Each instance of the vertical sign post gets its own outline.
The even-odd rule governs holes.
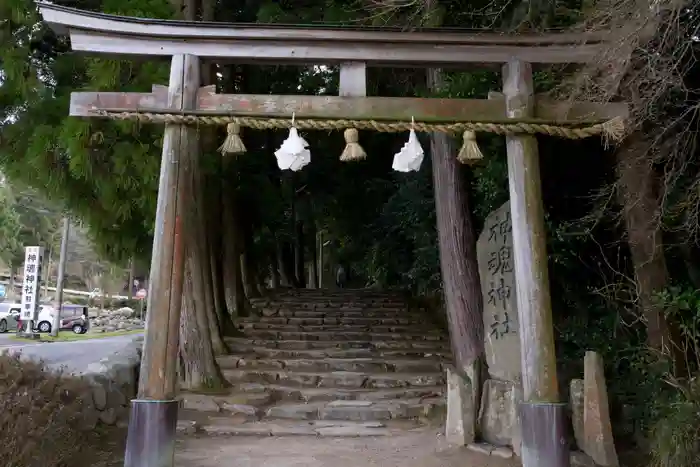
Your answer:
[[[21,319],[23,323],[27,323],[26,333],[31,334],[33,330],[33,325],[36,321],[38,317],[39,301],[39,282],[41,277],[44,248],[37,246],[25,247],[24,281],[23,279],[21,306]]]

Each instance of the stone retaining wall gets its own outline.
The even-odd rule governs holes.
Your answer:
[[[130,401],[136,397],[138,382],[138,374],[140,365],[142,344],[143,337],[139,336],[123,349],[103,359],[98,363],[91,364],[80,376],[89,382],[92,389],[90,409],[95,413],[85,415],[94,416],[96,424],[100,423],[110,425],[128,425]]]

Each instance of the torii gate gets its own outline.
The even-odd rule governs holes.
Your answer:
[[[592,34],[507,35],[427,29],[415,33],[391,29],[307,27],[273,25],[210,23],[131,18],[82,11],[39,1],[38,6],[45,21],[59,34],[69,35],[73,50],[121,55],[172,56],[169,87],[155,85],[151,93],[72,93],[70,116],[135,118],[147,112],[154,120],[166,123],[163,147],[152,261],[147,323],[138,395],[132,404],[125,466],[130,467],[172,467],[178,404],[175,400],[177,385],[178,332],[183,274],[183,248],[179,220],[182,204],[177,187],[183,175],[178,161],[191,156],[188,140],[196,138],[196,129],[186,123],[219,116],[290,118],[293,113],[300,120],[363,120],[405,122],[411,118],[423,123],[470,122],[474,124],[501,124],[491,130],[506,135],[515,274],[520,321],[523,398],[521,409],[523,466],[528,467],[567,467],[568,451],[563,435],[563,409],[558,392],[537,144],[533,134],[552,123],[560,129],[596,125],[587,135],[601,132],[600,122],[626,117],[627,108],[624,104],[558,103],[533,96],[531,65],[592,62],[599,53],[613,45],[605,42],[605,36]],[[340,97],[247,95],[218,95],[212,86],[200,87],[199,71],[201,59],[253,63],[340,64]],[[503,93],[488,100],[390,98],[366,97],[366,70],[366,66],[453,68],[502,65]],[[525,125],[514,130],[506,125],[515,122]]]

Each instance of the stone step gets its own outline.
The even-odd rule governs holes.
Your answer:
[[[298,309],[287,307],[262,307],[257,309],[263,317],[313,318],[378,318],[383,319],[387,318],[392,319],[396,318],[421,319],[425,322],[429,315],[425,312],[413,311],[368,310],[358,309]]]
[[[363,297],[356,297],[350,296],[306,296],[302,297],[282,296],[273,296],[251,300],[251,304],[282,303],[291,303],[305,305],[305,304],[327,306],[376,306],[380,307],[407,306],[408,302],[404,299],[399,298]]]
[[[247,418],[256,419],[271,405],[279,402],[296,403],[310,403],[340,401],[374,401],[424,399],[434,399],[444,397],[445,390],[444,386],[428,386],[411,388],[373,389],[302,388],[271,384],[249,383],[241,383],[232,388],[230,393],[217,395],[213,394],[185,392],[179,394],[178,399],[183,410],[209,414],[224,413],[243,415]]]
[[[222,412],[230,414],[242,415],[244,419],[253,420],[259,419],[264,411],[264,407],[268,406],[276,401],[275,396],[271,391],[259,391],[237,392],[233,392],[226,394],[217,395],[213,394],[185,392],[179,394],[178,398],[181,408],[186,411],[192,411],[201,413],[216,414]]]
[[[264,347],[272,349],[291,350],[307,350],[312,349],[335,350],[359,349],[370,350],[394,350],[403,351],[418,350],[428,352],[442,352],[449,351],[450,348],[447,342],[441,341],[411,341],[407,340],[383,341],[373,341],[363,340],[355,341],[333,340],[324,341],[302,340],[288,340],[284,341],[264,339],[257,339],[242,337],[235,338],[227,337],[225,339],[233,352],[246,352],[252,347]]]
[[[267,400],[267,404],[273,401],[304,402],[311,402],[341,400],[353,400],[376,401],[392,399],[410,399],[443,397],[445,390],[445,386],[428,386],[408,388],[382,389],[349,389],[327,388],[302,388],[271,384],[249,383],[243,383],[235,386],[235,392],[223,399],[223,403],[234,401],[242,404],[250,394],[251,405],[261,406],[260,401]]]
[[[297,303],[291,302],[273,302],[254,305],[254,309],[286,309],[294,311],[309,311],[328,312],[349,313],[353,312],[393,314],[394,315],[406,313],[426,312],[425,308],[414,307],[410,307],[406,305],[360,305],[340,304],[336,305],[324,304],[314,304],[306,302],[301,302]]]
[[[359,296],[352,294],[344,295],[307,295],[303,296],[279,295],[273,295],[254,300],[257,302],[302,302],[311,303],[334,304],[390,304],[406,304],[409,302],[405,298],[399,297],[371,296]]]
[[[297,387],[313,387],[359,389],[385,389],[407,387],[436,386],[445,384],[444,376],[442,372],[416,374],[412,373],[366,373],[342,371],[332,372],[298,372],[278,370],[249,369],[237,369],[233,370],[223,370],[224,377],[234,385],[246,382],[252,382],[283,385]]]
[[[345,333],[364,333],[368,332],[379,333],[405,333],[411,335],[419,334],[436,335],[443,335],[443,331],[436,329],[426,329],[424,324],[384,326],[382,325],[367,325],[347,324],[343,325],[333,324],[309,325],[283,324],[273,324],[265,322],[244,322],[238,324],[238,327],[245,332],[252,330],[269,330],[279,332],[285,332],[300,333],[298,332],[311,333],[323,332],[344,334]]]
[[[396,316],[398,317],[386,318],[352,317],[348,318],[344,317],[321,317],[309,318],[287,317],[269,317],[259,316],[240,318],[235,321],[238,323],[262,323],[282,325],[354,325],[373,326],[377,325],[382,326],[407,325],[415,324],[426,325],[426,317],[416,318],[408,318]]]
[[[445,336],[441,333],[413,332],[398,332],[394,333],[390,332],[372,332],[364,331],[360,332],[340,331],[318,331],[312,332],[298,331],[300,332],[267,330],[248,329],[243,331],[247,337],[264,340],[279,340],[286,341],[291,340],[314,341],[328,341],[332,340],[357,341],[397,341],[401,340],[416,341],[432,341],[436,342],[445,340]]]
[[[415,426],[407,425],[408,422],[403,422],[403,426],[395,426],[402,422],[391,422],[391,426],[378,422],[296,421],[282,420],[241,423],[237,420],[226,417],[212,417],[204,421],[182,419],[178,421],[177,430],[180,435],[200,434],[212,436],[260,436],[264,437],[303,436],[338,438],[351,437],[349,438],[390,436]]]
[[[221,369],[256,369],[310,372],[327,372],[344,371],[368,373],[378,373],[382,372],[399,373],[442,372],[443,368],[440,359],[433,358],[413,359],[398,359],[386,360],[371,358],[354,358],[350,359],[334,358],[306,359],[261,359],[232,356],[225,356],[217,359]]]
[[[263,347],[257,347],[244,344],[236,346],[237,353],[243,358],[249,357],[259,358],[282,359],[307,359],[330,358],[378,358],[383,359],[406,358],[435,358],[441,361],[448,361],[452,358],[450,350],[425,350],[417,349],[389,350],[384,350],[372,348],[348,348],[312,349],[289,350]]]
[[[365,422],[373,421],[384,422],[391,420],[405,419],[435,418],[444,414],[445,402],[444,398],[434,398],[432,399],[392,400],[374,401],[350,400],[339,400],[328,402],[323,402],[296,404],[278,404],[267,409],[264,419],[311,420],[323,420]]]
[[[240,337],[234,338],[226,337],[225,341],[229,346],[232,352],[246,353],[253,347],[263,347],[271,349],[290,350],[325,349],[357,349],[380,350],[394,350],[403,351],[418,350],[430,353],[435,352],[444,352],[450,350],[449,344],[445,341],[397,340],[382,341],[356,340],[287,340],[281,341],[277,339],[256,339],[248,337]]]
[[[406,301],[406,294],[399,291],[390,292],[382,291],[371,291],[364,289],[338,289],[334,290],[322,289],[289,289],[285,290],[269,290],[266,296],[255,298],[251,300],[288,299],[300,299],[349,300],[357,301],[366,300]]]

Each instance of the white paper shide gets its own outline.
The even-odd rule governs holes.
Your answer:
[[[36,321],[39,307],[39,284],[41,276],[44,248],[37,246],[25,247],[24,281],[23,279],[21,306],[21,321]]]
[[[292,127],[288,136],[279,149],[275,153],[278,165],[281,170],[287,170],[298,171],[310,163],[311,159],[307,141],[299,135],[297,129]]]
[[[418,171],[422,163],[424,157],[424,153],[416,134],[412,128],[409,134],[409,138],[402,148],[394,157],[392,167],[395,171],[403,172]]]

